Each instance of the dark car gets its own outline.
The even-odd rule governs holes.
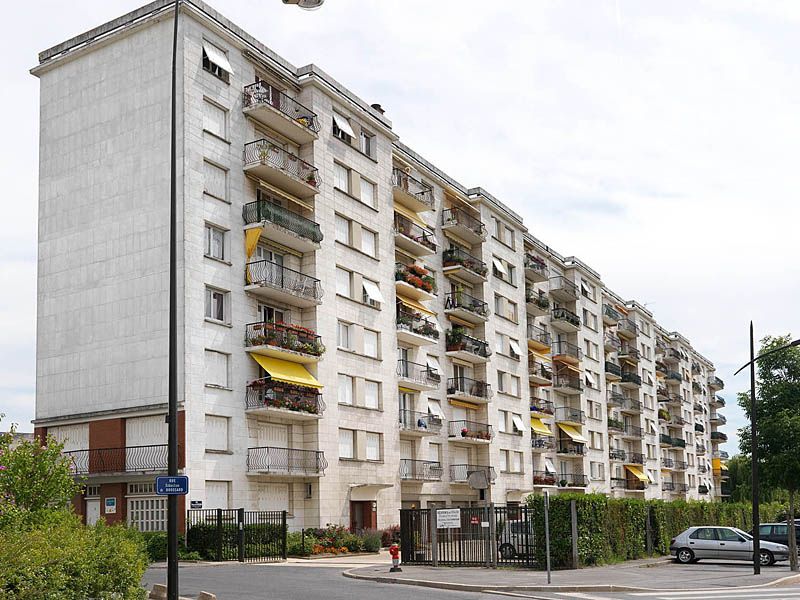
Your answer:
[[[759,525],[759,537],[761,540],[765,540],[785,545],[788,545],[788,523],[768,523]],[[796,523],[795,530],[795,537],[797,541],[798,547],[800,547],[800,523]]]

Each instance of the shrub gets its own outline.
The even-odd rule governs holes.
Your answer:
[[[359,536],[351,533],[346,533],[343,537],[341,546],[346,547],[348,552],[359,552],[363,549],[362,540]]]
[[[287,555],[292,556],[310,556],[313,552],[314,546],[319,545],[319,540],[307,531],[303,534],[300,532],[292,532],[287,534]]]
[[[150,562],[166,561],[168,552],[168,538],[166,532],[147,532],[142,534]],[[179,534],[178,541],[178,556],[180,560],[201,560],[202,558],[199,552],[188,550],[183,536]]]
[[[381,546],[382,537],[381,533],[375,530],[367,530],[362,537],[362,544],[364,552],[376,552],[380,550]]]
[[[400,525],[392,525],[382,531],[381,536],[381,547],[388,547],[395,543],[399,543],[400,539]]]

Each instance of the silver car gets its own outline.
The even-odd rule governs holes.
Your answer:
[[[737,528],[731,527],[709,526],[691,527],[672,539],[670,543],[670,552],[680,563],[687,564],[706,558],[751,561],[753,552],[753,539],[751,535]],[[761,539],[760,544],[760,563],[764,566],[769,566],[780,560],[788,560],[788,546]]]

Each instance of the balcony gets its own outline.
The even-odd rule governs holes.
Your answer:
[[[399,168],[393,168],[392,173],[393,197],[394,201],[408,208],[416,213],[430,211],[434,209],[434,197],[433,190],[431,186],[414,178]]]
[[[714,391],[719,391],[724,389],[724,382],[720,378],[715,376],[708,377],[708,384],[710,388]]]
[[[699,394],[697,395],[705,394],[705,390],[702,387],[698,382],[694,381],[693,383],[692,381],[692,390],[694,394]]]
[[[671,437],[671,447],[676,448],[685,449],[686,445],[686,443],[685,439],[675,437]]]
[[[672,445],[672,439],[669,435],[661,433],[659,437],[659,442],[661,447],[671,447]]]
[[[246,409],[247,413],[279,416],[294,420],[320,419],[325,408],[319,389],[287,383],[267,378],[253,380],[246,387]]]
[[[624,318],[617,322],[617,332],[618,336],[623,337],[627,339],[635,339],[638,334],[638,327],[634,321],[627,318]]]
[[[547,418],[553,416],[555,410],[553,402],[546,400],[531,397],[530,402],[530,410],[531,416],[539,418]]]
[[[532,323],[528,323],[527,328],[527,336],[528,346],[533,349],[541,352],[550,350],[552,343],[552,339],[550,333],[543,328],[537,326]]]
[[[729,458],[729,454],[727,451],[723,451],[715,450],[712,455],[714,458],[718,458],[722,460],[728,460]]]
[[[439,330],[435,321],[435,317],[430,318],[421,316],[421,314],[398,310],[396,317],[396,328],[398,341],[415,346],[421,346],[433,344],[437,342],[440,336]]]
[[[667,371],[668,371],[667,367],[663,361],[657,360],[655,362],[655,371],[657,375],[662,377],[666,376]]]
[[[706,474],[708,471],[708,467],[704,464],[698,464],[697,466],[697,470],[699,474]]]
[[[588,486],[588,479],[586,475],[580,474],[569,474],[561,473],[555,475],[558,479],[557,486],[563,488],[584,488]]]
[[[712,443],[717,444],[723,443],[728,441],[728,437],[725,433],[716,431],[712,431],[710,434],[710,438]]]
[[[683,358],[681,354],[677,349],[671,348],[666,348],[663,357],[663,361],[668,364],[676,364],[680,362]]]
[[[558,474],[547,471],[533,471],[533,487],[553,487],[557,485],[558,479]]]
[[[436,390],[441,382],[441,377],[437,370],[427,366],[402,359],[398,359],[397,364],[396,373],[398,378],[398,382],[401,387],[409,388],[419,391],[431,391]]]
[[[445,297],[445,314],[450,315],[473,324],[479,324],[487,321],[490,314],[489,308],[487,303],[464,292],[450,292]]]
[[[726,403],[724,398],[720,397],[721,396],[713,395],[710,401],[710,406],[714,408],[721,408],[725,407]]]
[[[153,472],[167,472],[167,444],[159,445],[133,446],[119,448],[97,449],[83,449],[63,452],[63,455],[71,461],[70,469],[74,475]]]
[[[611,489],[620,489],[628,491],[645,491],[645,483],[638,479],[616,478],[611,478]]]
[[[550,365],[538,360],[530,359],[528,367],[529,380],[532,385],[543,386],[551,385],[552,383],[553,373],[551,365]]]
[[[247,474],[287,477],[317,477],[324,474],[324,470],[328,465],[323,452],[318,451],[276,447],[253,447],[247,449]]]
[[[399,422],[401,434],[418,436],[437,435],[441,430],[443,422],[441,418],[435,415],[408,410],[399,410]]]
[[[661,467],[665,469],[673,469],[675,465],[675,461],[671,458],[665,457],[661,459]]]
[[[666,383],[670,385],[679,385],[682,383],[683,379],[680,373],[676,371],[672,370],[668,370],[666,374]]]
[[[398,213],[394,214],[394,232],[395,246],[404,250],[414,256],[419,257],[431,255],[436,253],[438,247],[435,232],[425,227]]]
[[[565,439],[559,439],[556,450],[557,454],[575,457],[581,457],[586,455],[586,446],[582,443],[578,443]]]
[[[247,324],[245,331],[245,345],[249,352],[257,354],[303,364],[318,362],[325,349],[320,336],[310,329],[296,325],[279,322],[257,322]]]
[[[675,488],[674,491],[678,494],[687,494],[689,489],[688,484],[682,483],[676,483],[674,484]]]
[[[456,247],[451,247],[443,252],[442,257],[442,261],[443,271],[446,276],[454,276],[461,280],[473,283],[482,283],[487,281],[488,268],[484,262],[460,248]]]
[[[526,253],[524,259],[525,278],[533,282],[542,282],[547,280],[549,276],[549,271],[546,262],[538,256]]]
[[[644,429],[640,426],[629,424],[625,424],[625,428],[622,434],[623,438],[627,439],[638,440],[643,439],[644,435]]]
[[[525,295],[526,299],[526,309],[529,314],[535,317],[548,315],[550,310],[550,300],[543,291],[534,288],[526,285]]]
[[[703,413],[704,411],[704,407],[702,403],[700,402],[694,402],[693,407],[693,412],[698,413]]]
[[[686,470],[688,466],[686,461],[680,460],[676,460],[674,465],[674,469],[678,471],[684,471]]]
[[[605,303],[603,305],[602,315],[603,323],[608,326],[615,326],[618,322],[624,318],[624,315],[615,308],[609,304]]]
[[[467,483],[471,474],[478,472],[482,472],[486,475],[486,479],[491,483],[496,480],[496,473],[494,468],[490,466],[464,464],[450,465],[450,478],[452,483]]]
[[[705,428],[703,424],[699,423],[695,423],[694,426],[694,431],[698,433],[703,433],[705,432]]]
[[[312,111],[284,93],[265,82],[257,82],[244,87],[242,108],[245,114],[300,145],[306,144],[315,140],[320,129],[317,115]]]
[[[562,394],[571,395],[578,395],[582,393],[583,385],[581,378],[576,375],[560,374],[555,376],[553,383],[553,390]]]
[[[623,370],[620,385],[625,388],[639,388],[642,383],[642,379],[637,373],[625,370]]]
[[[612,390],[607,392],[607,403],[609,407],[619,407],[624,406],[626,401],[626,397],[622,393],[618,392]]]
[[[395,263],[395,283],[397,293],[405,297],[420,301],[428,301],[434,299],[437,293],[436,281],[432,273],[423,267],[415,264],[407,265],[400,263]]]
[[[627,454],[625,450],[616,448],[609,449],[609,459],[612,461],[623,462],[626,460]]]
[[[662,491],[673,492],[675,491],[675,485],[673,482],[669,481],[663,481],[662,484]]]
[[[453,208],[442,210],[442,230],[451,232],[455,236],[469,244],[474,245],[481,243],[486,240],[486,229],[484,224],[476,217],[459,208]]]
[[[314,251],[320,248],[320,242],[324,239],[318,223],[271,201],[261,199],[244,205],[243,210],[243,219],[246,224],[259,224],[263,229],[262,236],[265,238],[302,253]]]
[[[574,364],[579,364],[583,357],[582,350],[577,345],[564,341],[557,341],[552,345],[551,352],[553,360]]]
[[[556,446],[555,439],[554,437],[537,434],[531,434],[531,447],[533,452],[548,452],[554,450]]]
[[[474,403],[488,403],[491,397],[491,386],[486,381],[473,379],[465,377],[456,377],[447,379],[447,398],[466,401]]]
[[[609,334],[605,334],[603,342],[604,350],[608,353],[615,352],[619,352],[622,346],[619,338],[613,335]]]
[[[707,451],[707,449],[705,445],[704,444],[696,443],[696,454],[699,455],[705,455]]]
[[[563,276],[551,277],[549,281],[550,285],[549,292],[552,297],[558,301],[567,303],[576,301],[579,295],[577,285],[572,281]]]
[[[671,416],[669,412],[665,409],[659,409],[657,413],[658,420],[663,423],[667,423],[671,420]]]
[[[446,356],[477,364],[486,363],[489,359],[491,352],[486,341],[476,338],[465,333],[464,328],[454,327],[446,332]]]
[[[293,306],[307,308],[321,304],[323,294],[320,281],[315,278],[267,260],[258,260],[247,263],[245,275],[245,290],[261,298],[275,301]]]
[[[638,363],[641,357],[640,351],[624,343],[618,351],[618,359],[624,359],[631,362]]]
[[[673,415],[671,421],[671,426],[681,427],[685,425],[687,422],[682,416],[678,415]]]
[[[439,462],[407,459],[401,459],[400,462],[399,474],[402,481],[441,481],[444,470]]]
[[[699,484],[701,485],[698,485],[698,494],[703,495],[707,495],[709,492],[709,487],[703,484]]]
[[[580,330],[581,324],[580,318],[574,313],[563,307],[554,308],[551,313],[551,320],[550,324],[552,328],[567,333],[574,333]]]
[[[606,380],[612,382],[620,381],[622,373],[621,366],[610,361],[605,361],[605,372]]]
[[[723,425],[727,423],[726,417],[720,413],[712,412],[709,417],[711,423],[719,425]]]
[[[659,338],[656,340],[655,351],[655,355],[659,355],[663,356],[668,350],[668,346],[666,342]]]
[[[558,407],[555,411],[555,421],[561,423],[568,424],[580,427],[586,422],[586,416],[584,411],[570,407]]]
[[[631,452],[633,453],[629,453],[627,462],[630,464],[643,465],[645,461],[645,457],[643,453],[635,452]]]
[[[276,144],[265,139],[261,139],[245,144],[243,159],[245,172],[300,198],[307,198],[312,197],[318,193],[321,180],[317,169],[312,165],[299,158]]]
[[[623,433],[625,429],[625,425],[623,421],[610,417],[607,420],[607,426],[609,433]]]

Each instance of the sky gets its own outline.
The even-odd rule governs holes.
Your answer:
[[[212,0],[211,5],[297,66],[315,63],[368,102],[382,104],[401,140],[468,187],[481,186],[520,214],[533,234],[565,255],[575,255],[600,273],[610,289],[646,305],[663,326],[687,336],[699,352],[714,361],[725,384],[730,452],[737,450],[736,428],[745,423],[734,394],[748,387],[747,375],[731,376],[748,358],[748,325],[752,318],[757,336],[800,333],[800,263],[791,224],[799,223],[800,155],[800,3],[792,1],[698,0],[661,2],[633,0],[531,0],[512,2],[481,0],[328,0],[320,10],[308,13],[274,0]],[[35,395],[35,301],[38,122],[38,81],[28,73],[42,50],[142,5],[144,0],[83,0],[73,3],[39,0],[8,5],[0,39],[0,108],[7,117],[0,152],[0,173],[5,189],[0,232],[0,412],[7,415],[0,429],[13,422],[30,431]]]

